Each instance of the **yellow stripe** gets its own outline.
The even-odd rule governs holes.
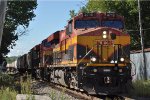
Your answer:
[[[114,67],[116,65],[114,64],[87,64],[87,67]],[[63,64],[51,65],[47,65],[47,67],[76,67],[78,65],[75,63],[71,64]],[[118,64],[119,67],[125,67],[127,65],[125,64]]]
[[[78,65],[76,64],[59,64],[61,65],[58,64],[56,65],[47,65],[47,67],[76,67]]]
[[[117,64],[87,64],[87,66],[95,66],[93,67],[98,66],[100,67],[101,65],[102,67],[105,66],[110,66],[111,67],[112,66],[113,67]],[[127,66],[125,65],[127,64],[118,64],[118,66],[123,67]]]

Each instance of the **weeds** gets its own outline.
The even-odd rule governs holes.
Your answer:
[[[14,77],[11,76],[7,74],[4,74],[0,73],[0,89],[1,87],[0,94],[0,100],[16,100],[16,96],[18,93],[27,94],[27,100],[35,100],[35,97],[31,94],[33,93],[31,87],[31,83],[32,79],[31,81],[31,76],[27,75],[27,76],[26,80],[21,79],[21,80],[16,82],[14,81]]]
[[[134,94],[133,95],[137,96],[146,97],[150,97],[150,80],[145,81],[143,80],[138,80],[134,82],[133,83],[134,90],[133,90],[130,92]]]
[[[31,94],[33,94],[33,92],[31,88],[31,84],[32,80],[31,75],[28,75],[28,73],[26,79],[25,77],[26,80],[23,79],[23,76],[20,81],[21,89],[21,94],[27,94],[26,98],[28,99],[26,100],[35,100],[35,96]]]
[[[16,91],[11,89],[8,87],[9,88],[4,88],[1,90],[0,91],[0,100],[16,100],[17,91],[16,93]]]
[[[35,100],[35,96],[30,94],[30,95],[27,96],[27,100]]]
[[[20,85],[21,83],[21,93],[24,94],[32,94],[33,92],[31,88],[31,80],[32,82],[31,77],[30,75],[27,75],[27,79],[24,81],[21,77]]]
[[[49,96],[52,100],[56,100],[56,98],[58,94],[57,95],[55,90],[52,90],[49,95]]]
[[[60,100],[66,100],[69,99],[65,96],[64,95],[64,94],[66,90],[66,88],[63,88],[63,89],[60,96]]]
[[[65,96],[65,93],[66,89],[64,87],[63,90],[59,92],[55,91],[56,90],[51,90],[50,95],[49,93],[49,97],[52,99],[50,100],[69,100],[69,98]]]
[[[0,73],[0,87],[12,87],[13,83],[14,85],[14,81],[13,77],[7,74],[4,74]]]

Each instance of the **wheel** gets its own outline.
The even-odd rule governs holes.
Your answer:
[[[77,74],[75,72],[71,74],[70,83],[70,88],[73,88],[77,90],[78,88],[78,87]]]

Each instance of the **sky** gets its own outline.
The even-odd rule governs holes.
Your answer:
[[[40,43],[41,43],[41,41],[48,37],[48,36],[56,31],[64,29],[64,28],[67,24],[67,20],[71,19],[70,18],[69,12],[70,10],[74,10],[77,12],[79,11],[80,7],[82,7],[86,2],[86,0],[39,0],[37,1],[38,5],[35,11],[35,14],[36,16],[33,21],[31,21],[29,26],[27,30],[28,30],[26,34],[20,37],[18,41],[16,42],[16,46],[12,49],[11,49],[9,54],[7,55],[10,56],[17,56],[22,55],[28,52],[31,48]]]

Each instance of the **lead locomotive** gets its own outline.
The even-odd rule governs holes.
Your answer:
[[[90,94],[109,93],[116,93],[125,86],[131,81],[131,69],[129,57],[130,51],[129,47],[130,43],[130,36],[124,32],[124,18],[114,13],[100,13],[81,13],[70,20],[68,24],[64,30],[58,31],[52,34],[47,38],[43,40],[41,44],[39,44],[34,47],[26,54],[18,58],[18,67],[19,71],[23,73],[23,72],[27,71],[32,74],[33,77],[45,79],[55,83],[63,85],[71,88],[78,89],[86,91]]]

